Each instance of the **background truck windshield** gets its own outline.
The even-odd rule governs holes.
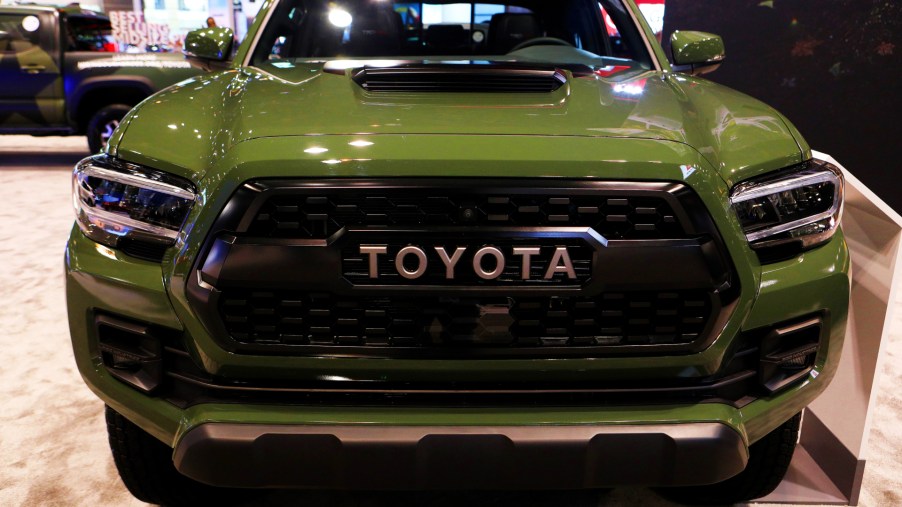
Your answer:
[[[342,58],[438,59],[447,60],[459,57],[470,59],[542,61],[552,63],[600,63],[599,59],[623,59],[642,67],[651,68],[650,58],[638,28],[620,0],[571,0],[545,1],[515,0],[511,3],[417,3],[386,0],[281,0],[265,28],[253,53],[252,64],[259,65],[271,60],[288,59],[324,60]]]

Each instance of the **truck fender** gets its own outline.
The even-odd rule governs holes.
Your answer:
[[[155,87],[149,78],[141,76],[98,76],[87,78],[80,82],[68,97],[70,122],[81,130],[88,118],[83,118],[85,112],[81,110],[83,98],[100,89],[117,92],[122,92],[126,95],[140,96],[142,100],[156,91]],[[123,102],[115,97],[120,93],[110,95],[111,102]]]

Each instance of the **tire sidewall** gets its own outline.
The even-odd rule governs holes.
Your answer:
[[[92,153],[99,153],[104,147],[104,143],[101,137],[105,125],[112,121],[120,121],[130,110],[132,106],[124,104],[112,104],[104,107],[95,112],[91,117],[87,125],[86,132],[89,147]]]

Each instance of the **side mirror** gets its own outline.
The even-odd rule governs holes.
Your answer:
[[[234,38],[233,32],[230,28],[216,27],[193,30],[188,33],[185,40],[184,51],[189,63],[206,71],[221,70],[228,67],[231,56],[231,51]]]
[[[670,38],[674,70],[694,75],[698,75],[714,71],[718,68],[725,58],[725,50],[723,41],[720,36],[704,32],[692,31],[675,31]]]

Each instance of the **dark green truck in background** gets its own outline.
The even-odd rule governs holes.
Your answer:
[[[63,135],[86,135],[92,152],[100,151],[122,117],[135,105],[150,95],[170,85],[200,73],[185,62],[181,54],[152,53],[144,54],[114,54],[116,48],[112,41],[110,20],[106,16],[74,6],[63,8],[32,6],[0,6],[0,134]]]

